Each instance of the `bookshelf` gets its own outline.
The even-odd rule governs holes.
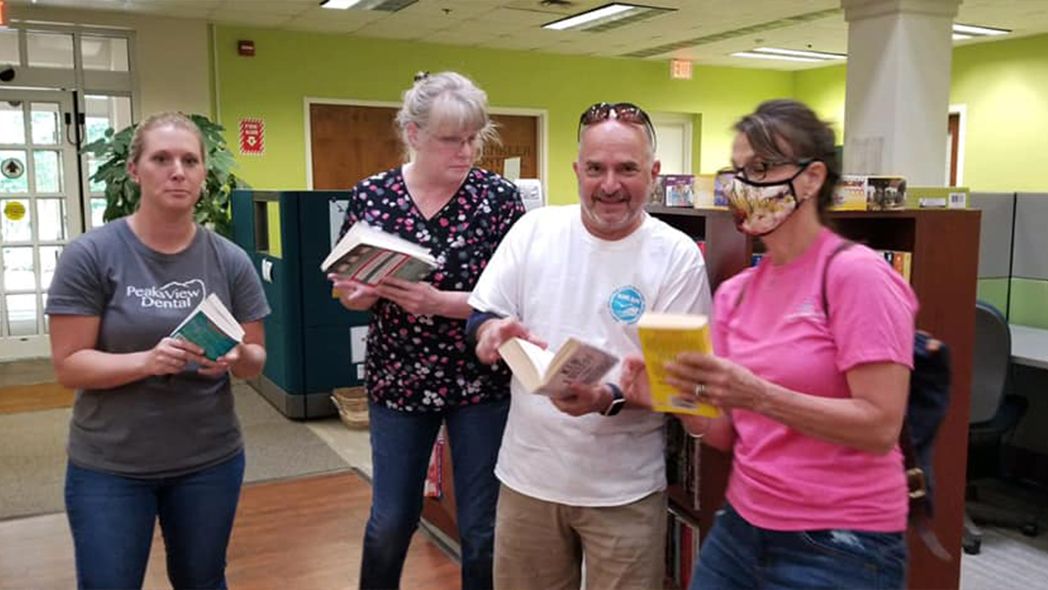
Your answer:
[[[911,284],[920,300],[917,327],[930,332],[950,346],[952,362],[951,405],[936,442],[935,470],[936,480],[934,529],[953,559],[944,562],[931,555],[916,536],[910,535],[909,588],[959,587],[970,391],[973,348],[980,214],[979,210],[958,209],[948,210],[838,211],[829,213],[832,226],[839,234],[877,249],[912,251]],[[694,209],[647,205],[648,212],[693,237],[706,241],[706,260],[712,288],[749,265],[755,246],[759,252],[760,243],[736,231],[730,212],[722,209]],[[731,460],[728,455],[701,446],[698,458],[700,477],[698,510],[693,507],[689,494],[679,485],[669,486],[670,504],[700,523],[703,536],[711,527],[713,513],[722,503]]]

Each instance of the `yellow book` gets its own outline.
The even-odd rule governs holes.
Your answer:
[[[712,354],[712,346],[708,318],[702,315],[692,315],[648,312],[642,315],[637,325],[639,338],[650,384],[654,411],[697,415],[715,418],[721,415],[720,409],[708,404],[696,403],[682,397],[677,389],[665,382],[665,364],[675,359],[680,352],[695,351]]]

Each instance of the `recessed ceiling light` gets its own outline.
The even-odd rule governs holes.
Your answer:
[[[975,36],[996,36],[1010,34],[1011,30],[982,26],[953,23],[953,33],[965,35],[970,37]]]
[[[351,8],[365,10],[371,10],[389,12],[395,12],[400,10],[417,2],[417,0],[322,0],[320,4],[323,8],[339,9],[343,10]]]
[[[320,4],[321,7],[331,9],[348,9],[358,4],[362,0],[322,0]]]
[[[766,53],[760,53],[749,51],[731,53],[731,56],[736,57],[778,60],[814,63],[824,63],[828,60],[816,58],[782,55]]]
[[[652,17],[660,13],[673,11],[673,9],[662,8],[621,3],[611,3],[596,8],[542,25],[542,28],[554,30],[579,29],[588,30],[606,30],[612,23],[616,26]]]
[[[807,50],[798,50],[782,48],[766,47],[759,47],[752,50],[752,52],[783,56],[804,57],[822,60],[844,60],[848,57],[844,54]]]
[[[963,34],[955,32],[953,33],[952,34],[952,40],[956,41],[959,40],[971,39],[974,38],[972,35]]]

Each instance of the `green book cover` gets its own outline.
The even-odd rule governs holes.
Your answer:
[[[212,360],[216,360],[236,346],[237,341],[226,334],[214,323],[210,320],[203,311],[198,310],[171,336],[194,343],[204,349],[206,357]]]
[[[240,325],[217,296],[213,293],[205,298],[175,329],[171,334],[172,337],[178,338],[194,343],[204,349],[204,355],[211,360],[216,360],[242,341],[245,333]]]

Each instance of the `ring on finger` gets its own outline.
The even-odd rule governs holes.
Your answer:
[[[693,390],[694,395],[697,397],[705,395],[706,391],[706,383],[697,383]]]

